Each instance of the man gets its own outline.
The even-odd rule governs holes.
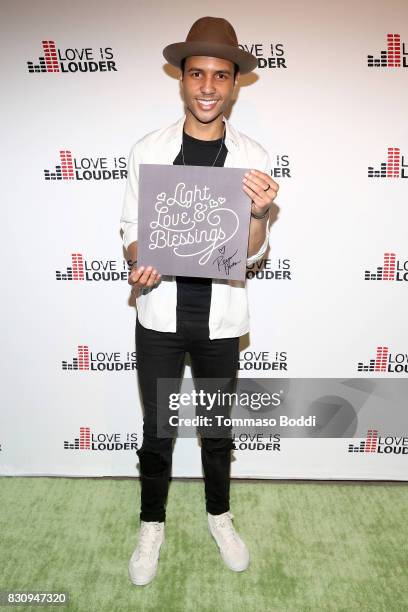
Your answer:
[[[137,452],[140,461],[141,501],[141,525],[138,544],[129,562],[129,574],[133,584],[142,585],[149,583],[156,574],[160,549],[164,539],[165,506],[171,470],[172,439],[157,437],[157,380],[163,378],[180,379],[186,352],[190,354],[193,373],[196,378],[225,378],[233,382],[236,376],[239,356],[239,337],[249,331],[248,303],[245,282],[213,279],[165,276],[151,266],[137,267],[138,167],[140,163],[198,165],[254,168],[243,177],[242,188],[249,197],[248,201],[251,211],[247,265],[261,259],[268,246],[268,226],[269,210],[279,188],[270,175],[270,160],[267,152],[259,144],[233,128],[224,115],[230,105],[240,74],[249,72],[257,66],[257,57],[239,49],[234,27],[225,19],[205,17],[196,21],[191,28],[185,42],[168,45],[162,52],[167,61],[181,69],[180,80],[185,106],[185,116],[174,124],[147,134],[132,147],[129,158],[127,183],[121,223],[124,244],[132,267],[128,282],[135,288],[137,301],[136,348],[138,363],[138,376],[144,409],[143,444]],[[248,549],[233,527],[229,503],[230,466],[233,443],[231,437],[201,439],[201,450],[209,528],[228,567],[235,571],[244,571],[250,562]]]

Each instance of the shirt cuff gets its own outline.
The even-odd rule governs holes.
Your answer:
[[[251,265],[257,261],[262,258],[262,257],[265,253],[266,252],[269,245],[269,232],[267,229],[265,240],[263,244],[257,253],[247,259],[246,265],[248,266]]]
[[[129,245],[133,242],[137,241],[138,237],[138,229],[136,224],[130,224],[124,227],[122,225],[123,233],[123,244],[126,250],[128,249]]]

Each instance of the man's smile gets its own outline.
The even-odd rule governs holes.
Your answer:
[[[196,101],[199,107],[203,110],[212,110],[216,105],[219,100],[214,98],[210,99],[200,98],[196,98]]]

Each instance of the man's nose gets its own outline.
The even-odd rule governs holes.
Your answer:
[[[203,93],[211,93],[215,91],[215,88],[213,80],[211,76],[207,76],[203,82],[202,81],[201,89]]]

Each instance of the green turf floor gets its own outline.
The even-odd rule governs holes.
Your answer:
[[[231,489],[231,505],[236,527],[250,549],[251,563],[247,572],[235,573],[224,566],[215,543],[209,535],[204,507],[203,487],[201,481],[173,481],[170,486],[165,539],[156,578],[149,586],[137,587],[130,583],[127,573],[128,560],[136,544],[139,506],[139,481],[130,479],[98,479],[1,477],[0,482],[1,509],[0,590],[67,591],[70,597],[70,604],[58,609],[91,612],[123,612],[144,610],[192,612],[265,611],[408,611],[408,486],[403,483],[233,482]],[[9,610],[38,610],[46,608],[19,606]]]

